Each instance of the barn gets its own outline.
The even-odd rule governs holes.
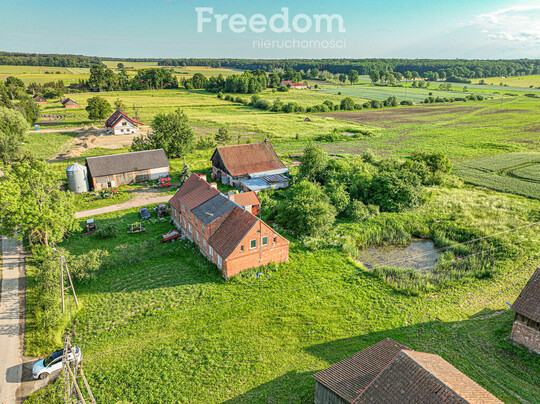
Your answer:
[[[142,125],[142,122],[128,116],[125,112],[120,110],[116,110],[106,121],[105,126],[110,130],[116,135],[129,134],[135,134],[138,130],[138,125]]]
[[[285,86],[291,89],[308,89],[308,83],[306,82],[299,83],[295,83],[291,81],[282,81],[280,84],[280,86]]]
[[[535,352],[540,354],[540,267],[534,273],[514,303],[511,308],[516,314],[511,333],[511,339],[517,343],[522,345]]]
[[[485,404],[502,402],[438,355],[414,351],[390,338],[387,338],[337,363],[313,375],[316,381],[315,404],[341,404],[382,403],[389,404],[412,403],[422,404],[451,403],[464,403]]]
[[[39,105],[43,105],[47,104],[47,102],[46,98],[41,95],[37,94],[36,93],[33,97],[34,102]]]
[[[169,162],[163,149],[152,150],[110,155],[93,157],[86,158],[86,166],[88,170],[88,177],[90,188],[97,190],[154,180],[169,176]]]
[[[71,98],[64,98],[61,100],[61,104],[62,102],[64,108],[78,108],[79,106],[79,105],[76,101]]]
[[[252,213],[253,206],[258,200],[255,195],[246,195],[234,201],[217,190],[217,184],[209,184],[204,175],[191,174],[193,175],[184,183],[170,200],[171,210],[171,215],[174,225],[190,240],[196,245],[204,256],[218,267],[224,278],[228,279],[246,269],[266,265],[271,262],[284,262],[288,259],[289,241],[283,237]],[[247,203],[243,207],[240,203]]]
[[[280,160],[270,142],[266,139],[264,142],[220,147],[216,148],[211,158],[212,164],[212,178],[221,182],[241,189],[245,191],[253,191],[257,192],[263,189],[273,188],[278,189],[288,187],[290,180],[285,174],[290,172]]]

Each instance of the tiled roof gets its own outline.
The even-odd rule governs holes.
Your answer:
[[[133,118],[130,118],[127,114],[120,110],[116,110],[107,120],[105,124],[106,128],[110,128],[114,127],[124,118],[129,121],[133,124],[141,124],[143,123]]]
[[[247,144],[219,147],[215,150],[211,160],[214,161],[214,157],[218,154],[227,170],[232,176],[241,176],[254,173],[258,173],[275,170],[286,169],[286,168],[277,155],[270,142],[266,141],[261,143]]]
[[[74,100],[71,98],[65,98],[61,100],[61,102],[64,106],[67,105],[78,105],[78,103]]]
[[[512,306],[512,310],[536,322],[540,322],[540,268],[538,268],[531,277],[515,302]]]
[[[169,167],[169,162],[163,149],[152,150],[135,152],[109,155],[86,158],[86,162],[89,172],[92,177],[98,177],[122,173],[159,168],[165,167]]]
[[[225,214],[233,209],[238,206],[238,205],[233,202],[223,195],[224,194],[219,193],[219,195],[215,196],[203,203],[193,209],[192,212],[203,224],[207,225],[213,222],[221,217]]]
[[[248,232],[259,220],[252,214],[239,207],[235,207],[226,219],[214,233],[209,240],[209,245],[224,259],[230,256],[233,251],[244,238]]]
[[[317,373],[313,376],[316,380],[350,403],[352,403],[360,394],[391,362],[399,353],[403,349],[408,349],[407,347],[389,338],[387,338],[371,346],[342,361],[337,363],[332,366]]]
[[[184,204],[188,210],[192,210],[200,205],[213,198],[221,194],[220,192],[214,188],[210,186],[210,184],[206,183],[207,186],[202,186],[198,187],[192,191],[183,196],[179,197],[180,202]]]
[[[175,194],[169,201],[169,202],[176,210],[181,211],[182,207],[182,203],[180,201],[181,198],[196,189],[200,187],[207,187],[209,184],[205,181],[201,179],[198,175],[192,174],[188,179],[178,190]]]
[[[253,206],[254,205],[258,205],[261,203],[256,193],[252,191],[248,191],[250,192],[246,192],[235,194],[230,195],[230,199],[235,202],[239,205],[244,207],[245,206],[249,205]]]
[[[392,404],[407,403],[429,404],[434,403],[449,404],[454,403],[488,404],[490,403],[503,403],[439,356],[433,354],[402,350],[397,356],[354,402],[355,404],[381,402]]]

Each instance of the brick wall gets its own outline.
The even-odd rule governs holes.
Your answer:
[[[513,325],[511,335],[511,339],[516,342],[530,349],[535,352],[540,354],[540,331],[526,325],[520,321],[516,320]]]

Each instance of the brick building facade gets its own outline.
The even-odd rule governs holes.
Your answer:
[[[516,342],[539,354],[540,354],[540,267],[534,273],[512,306],[512,310],[516,312],[511,334],[511,339]]]
[[[227,197],[217,190],[216,184],[209,184],[204,175],[193,174],[179,189],[170,201],[172,219],[175,225],[190,240],[195,243],[203,255],[218,267],[226,280],[246,269],[266,265],[271,262],[284,262],[288,260],[289,241],[280,235],[263,221],[258,218],[252,213],[252,198],[244,198],[248,205],[243,206]],[[245,209],[249,205],[251,209]]]

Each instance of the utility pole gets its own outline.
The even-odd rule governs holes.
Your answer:
[[[63,359],[62,360],[63,366],[64,388],[64,404],[72,403],[91,404],[96,404],[96,402],[92,392],[82,368],[82,363],[79,361],[76,353],[70,342],[70,336],[66,334],[65,339]],[[79,384],[78,378],[82,380],[86,391],[85,395]]]
[[[61,293],[62,305],[62,312],[65,313],[65,298],[64,293],[65,289],[71,289],[75,300],[76,306],[78,306],[78,301],[75,290],[73,284],[64,255],[60,251],[53,247],[52,250],[59,253],[61,257],[60,266]],[[66,275],[70,285],[66,288],[64,278],[64,270],[66,271]]]

